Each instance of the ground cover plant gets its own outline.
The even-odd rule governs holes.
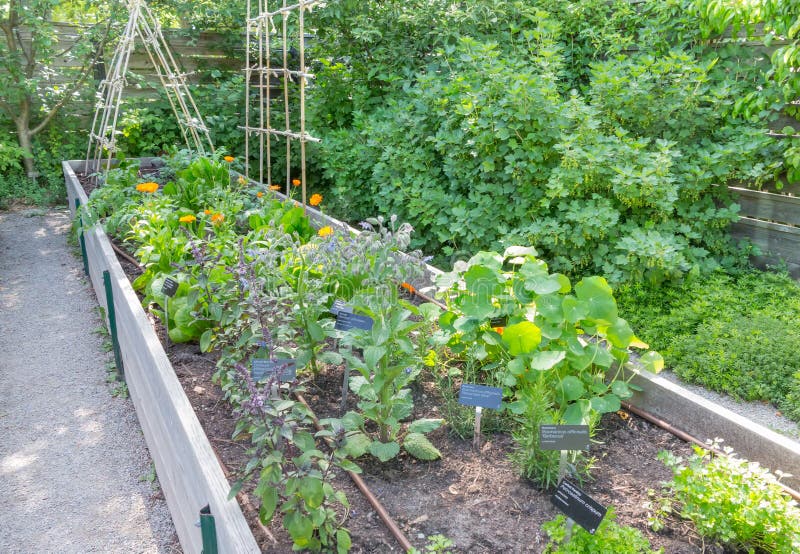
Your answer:
[[[794,325],[800,312],[799,287],[788,275],[754,270],[731,274],[719,272],[709,276],[697,276],[686,279],[683,283],[654,288],[639,284],[620,287],[619,294],[621,310],[646,342],[663,354],[667,366],[683,379],[742,400],[769,401],[794,421],[800,421],[800,375],[798,371],[800,364],[796,346],[800,337]]]

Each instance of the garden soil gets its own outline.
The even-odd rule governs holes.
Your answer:
[[[180,552],[171,518],[154,476],[151,463],[131,400],[111,395],[112,387],[106,383],[106,366],[110,359],[96,330],[102,327],[96,300],[83,273],[81,262],[68,244],[70,219],[67,211],[20,210],[0,213],[0,499],[0,553],[83,553],[87,552],[164,553]]]

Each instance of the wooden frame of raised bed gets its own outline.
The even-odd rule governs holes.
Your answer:
[[[100,225],[83,229],[90,276],[99,304],[107,311],[103,272],[110,272],[116,316],[116,322],[126,381],[182,546],[186,552],[202,552],[202,538],[198,522],[200,509],[208,505],[215,519],[219,551],[225,553],[259,552],[258,546],[236,501],[227,499],[230,488],[217,458],[180,384],[156,334],[114,253],[109,240]],[[633,382],[644,389],[630,400],[630,405],[644,410],[701,440],[721,438],[740,455],[772,469],[778,469],[795,474],[783,482],[794,488],[800,488],[800,444],[698,396],[675,384],[643,370],[629,369]],[[69,205],[73,217],[77,215],[76,205],[86,206],[88,199],[76,175],[83,167],[84,161],[63,161],[63,168]],[[330,225],[359,232],[309,207],[309,217],[317,226]],[[423,291],[439,270],[429,266],[425,283],[414,284]]]

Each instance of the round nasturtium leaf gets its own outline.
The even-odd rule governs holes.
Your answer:
[[[504,341],[509,347],[509,353],[513,356],[528,354],[534,352],[540,343],[542,338],[541,331],[538,326],[528,321],[524,321],[506,327],[502,336]]]
[[[657,373],[661,371],[664,367],[664,359],[658,352],[654,351],[650,351],[641,356],[640,361],[644,368],[649,371],[653,373]]]
[[[581,301],[586,303],[588,308],[588,317],[599,324],[604,323],[611,326],[616,320],[618,316],[617,305],[613,295],[613,291],[605,279],[601,277],[593,276],[581,280],[575,287],[575,291],[577,298]]]

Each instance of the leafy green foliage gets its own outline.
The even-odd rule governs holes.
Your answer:
[[[442,426],[443,420],[427,419],[412,421],[404,432],[402,422],[413,414],[413,400],[408,386],[421,371],[417,350],[411,341],[412,333],[421,327],[422,323],[411,321],[410,316],[419,314],[418,308],[409,304],[384,312],[369,312],[375,321],[370,332],[350,332],[342,339],[342,343],[362,350],[363,359],[349,350],[345,355],[348,364],[360,374],[350,378],[349,387],[358,397],[359,414],[350,413],[345,422],[345,428],[350,434],[369,438],[371,443],[361,438],[355,439],[367,447],[366,451],[384,462],[399,454],[401,445],[410,455],[423,460],[432,460],[440,458],[441,454],[424,435]],[[367,420],[377,425],[377,437],[371,437],[366,425]]]
[[[544,552],[551,554],[580,554],[590,552],[594,554],[657,554],[662,553],[664,549],[652,550],[649,542],[639,530],[632,527],[619,525],[616,521],[616,514],[614,508],[610,507],[594,535],[575,525],[571,535],[568,541],[566,533],[567,525],[565,516],[559,515],[553,520],[543,523],[543,529],[551,539]]]
[[[547,264],[537,258],[534,248],[511,246],[504,253],[480,252],[468,261],[458,263],[452,272],[441,275],[437,283],[449,309],[438,318],[442,333],[440,339],[453,354],[460,355],[478,368],[478,381],[503,386],[506,396],[514,399],[506,407],[518,424],[513,434],[518,444],[513,458],[524,474],[546,486],[554,484],[558,456],[538,449],[538,425],[544,423],[586,424],[593,427],[601,414],[619,410],[621,399],[632,395],[632,388],[623,379],[607,383],[605,378],[629,359],[629,347],[643,347],[628,323],[620,317],[611,287],[602,277],[586,277],[573,286],[565,275],[550,272]],[[576,454],[574,460],[585,465],[588,461]],[[661,356],[650,352],[654,364]]]
[[[752,270],[735,275],[716,273],[708,277],[687,279],[684,283],[655,289],[639,285],[626,285],[619,290],[621,310],[641,334],[644,340],[663,353],[667,365],[685,380],[741,399],[770,401],[795,420],[800,416],[796,401],[798,384],[796,375],[800,362],[796,346],[800,337],[795,325],[800,309],[800,286],[786,275]]]
[[[667,499],[662,504],[654,520],[657,527],[663,523],[663,517],[671,513],[692,521],[701,536],[738,551],[781,552],[794,552],[800,550],[800,509],[790,497],[784,494],[775,476],[757,463],[737,458],[729,448],[726,456],[713,456],[706,450],[695,446],[695,454],[685,460],[663,451],[659,457],[673,472],[673,478],[666,486]]]
[[[319,15],[325,24],[315,54],[320,60],[318,86],[308,92],[316,132],[325,139],[313,159],[330,190],[327,197],[334,212],[358,219],[379,210],[398,214],[421,230],[415,245],[441,252],[439,260],[515,243],[534,244],[555,270],[572,275],[603,274],[610,280],[673,280],[694,269],[707,270],[739,260],[725,230],[738,211],[718,185],[735,179],[758,183],[783,171],[780,152],[787,147],[764,134],[766,115],[751,121],[735,110],[735,103],[750,85],[750,67],[701,47],[699,33],[680,11],[688,2],[644,2],[637,14],[629,2],[577,2],[473,2],[456,6],[443,2],[343,2]]]

